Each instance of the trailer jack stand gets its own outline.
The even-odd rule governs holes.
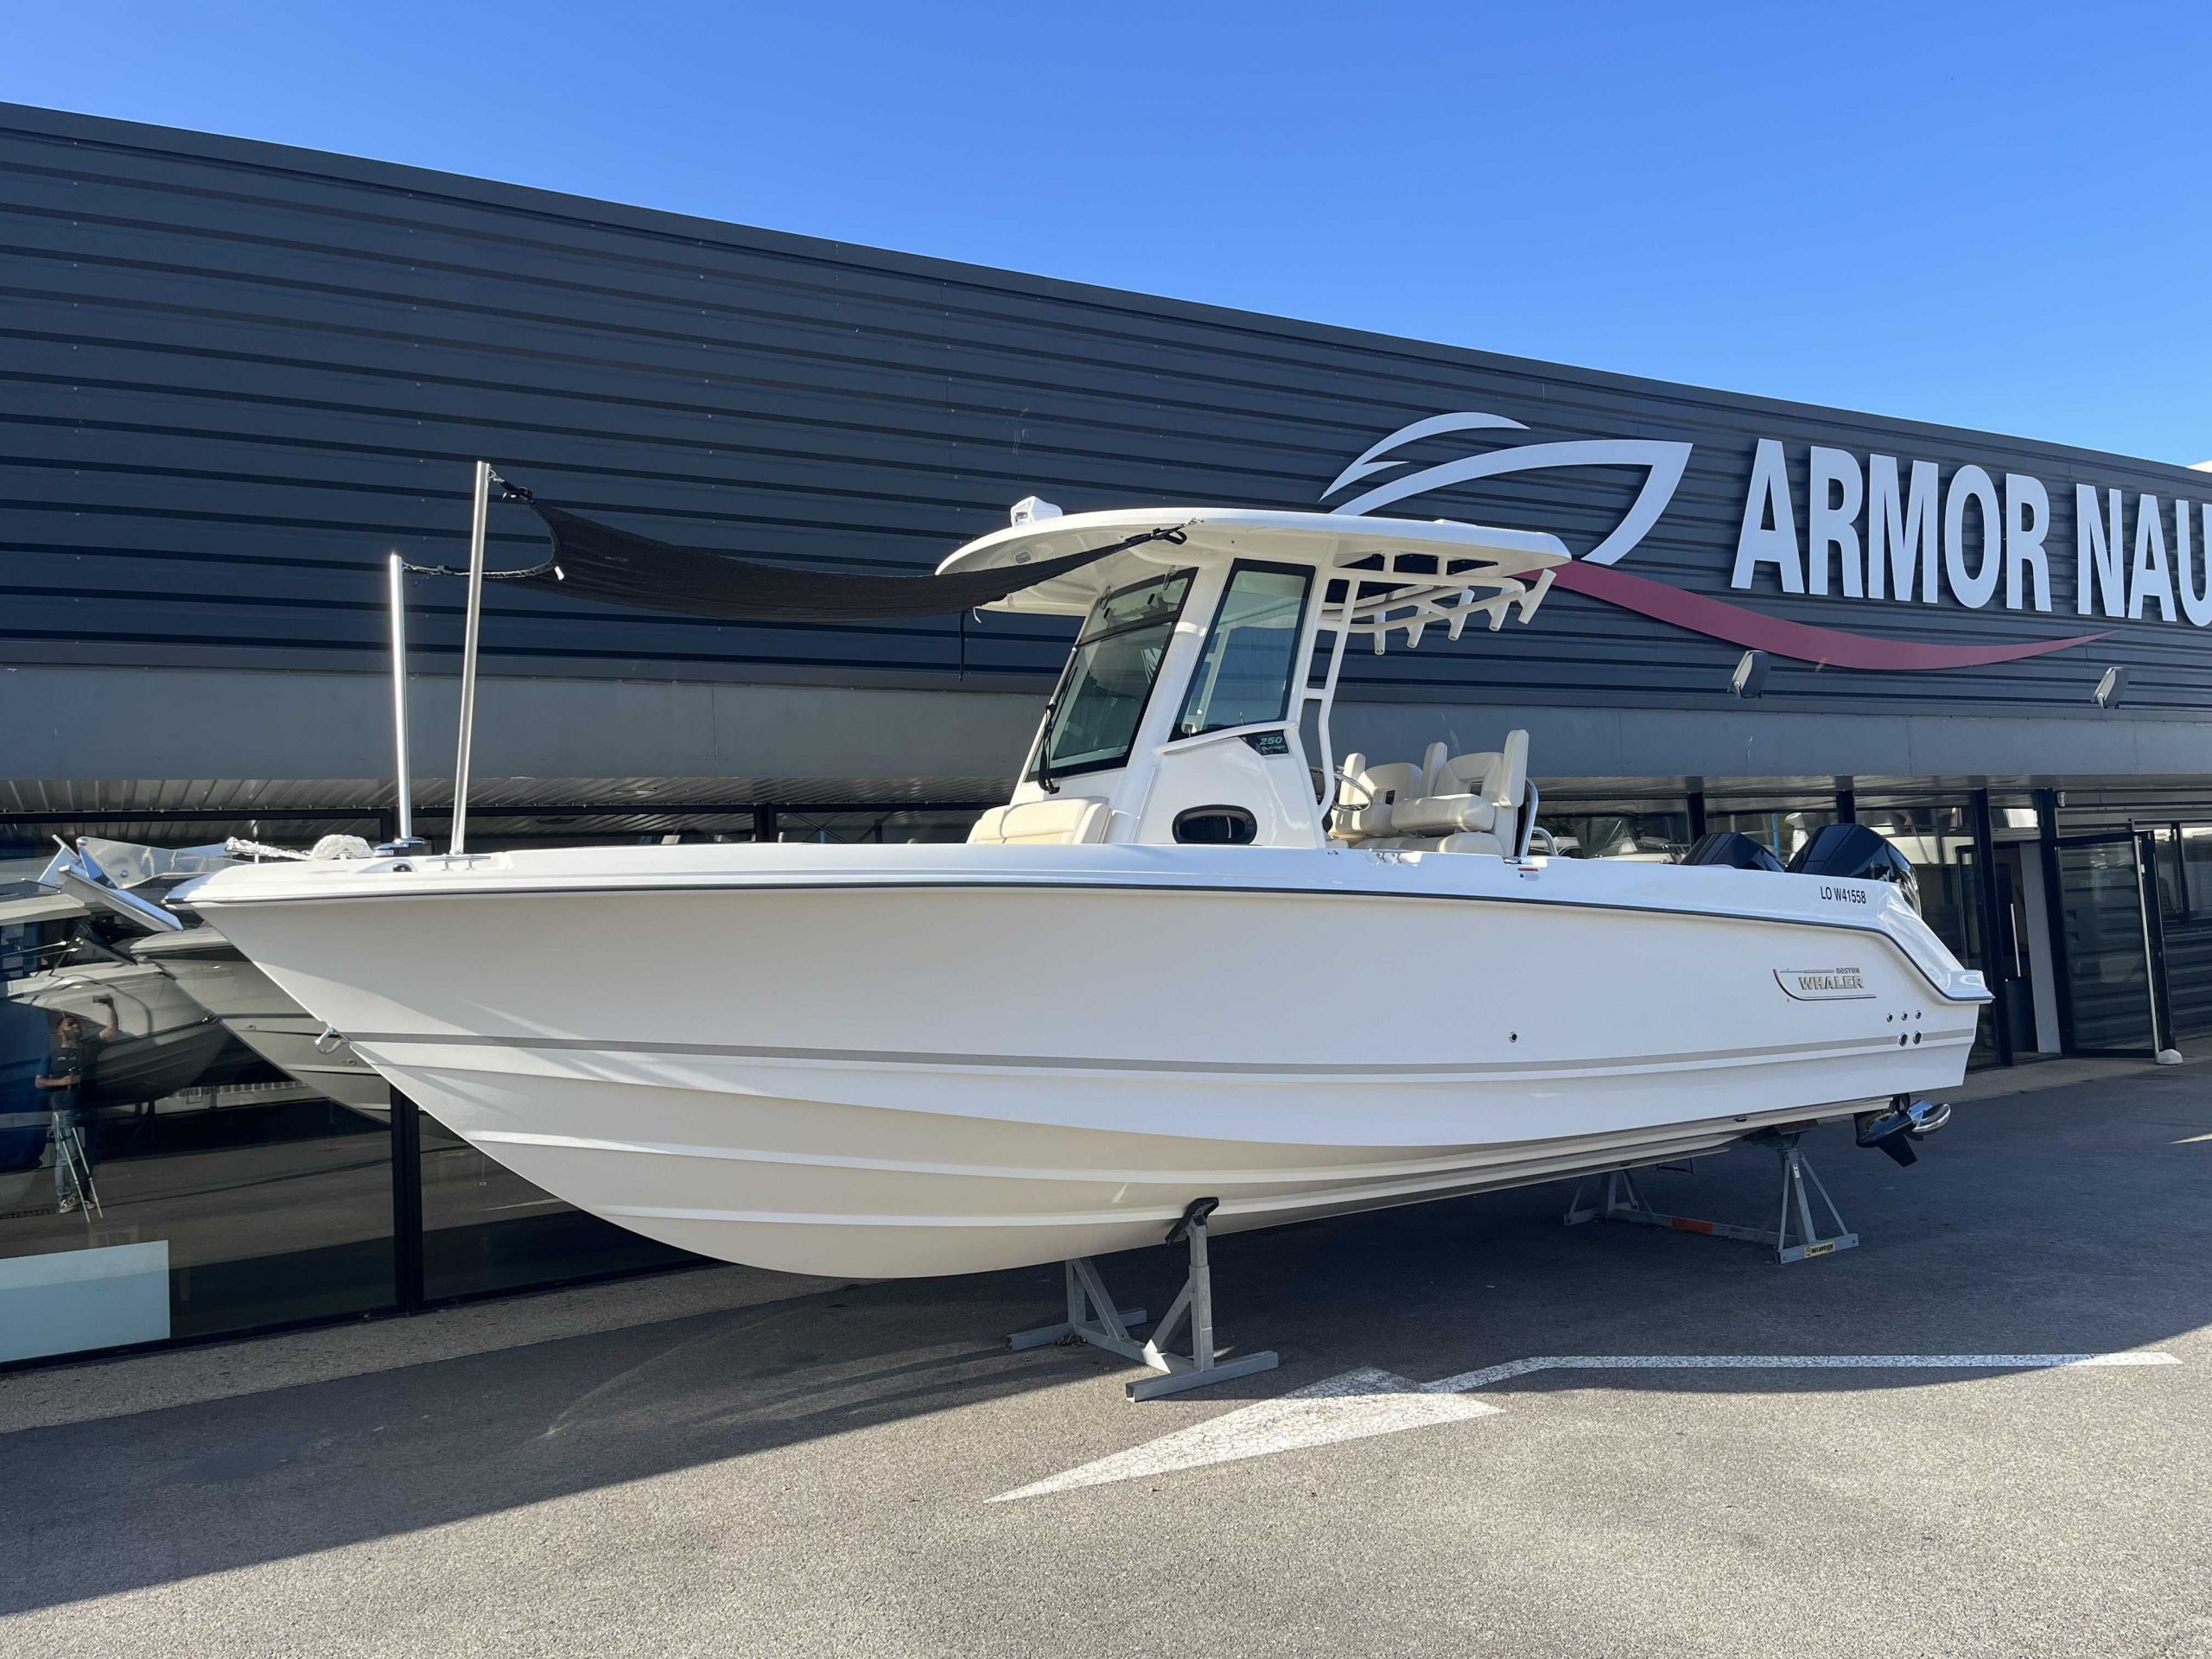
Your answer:
[[[1798,1147],[1802,1131],[1770,1131],[1753,1138],[1777,1147],[1783,1175],[1778,1224],[1775,1229],[1762,1229],[1664,1214],[1650,1209],[1629,1169],[1616,1169],[1580,1182],[1563,1220],[1571,1226],[1592,1220],[1620,1221],[1761,1243],[1775,1249],[1778,1263],[1785,1264],[1855,1248],[1860,1240],[1847,1228],[1834,1201]],[[1815,1193],[1834,1223],[1834,1231],[1822,1236],[1815,1224],[1812,1195]],[[1592,1179],[1600,1184],[1596,1203],[1584,1201]]]
[[[1193,1202],[1167,1235],[1167,1243],[1187,1243],[1189,1264],[1185,1281],[1149,1341],[1138,1341],[1132,1330],[1147,1322],[1144,1309],[1118,1309],[1090,1258],[1072,1258],[1065,1262],[1067,1319],[1009,1336],[1009,1348],[1016,1351],[1065,1341],[1084,1342],[1149,1368],[1158,1375],[1127,1383],[1124,1392],[1132,1402],[1159,1397],[1274,1369],[1280,1362],[1272,1351],[1221,1359],[1216,1354],[1206,1219],[1218,1201],[1203,1198]],[[1166,1346],[1186,1320],[1190,1327],[1190,1353],[1174,1352]]]

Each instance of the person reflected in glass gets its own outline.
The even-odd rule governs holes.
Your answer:
[[[95,1150],[96,1123],[85,1104],[84,1083],[95,1061],[99,1044],[114,1040],[119,1035],[119,1020],[114,997],[104,995],[93,999],[105,1009],[105,1027],[97,1033],[87,1033],[83,1020],[74,1013],[62,1014],[56,1023],[47,1071],[35,1077],[35,1087],[46,1092],[53,1120],[50,1131],[57,1211],[64,1215],[78,1209],[84,1199]]]

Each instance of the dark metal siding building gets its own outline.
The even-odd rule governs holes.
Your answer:
[[[165,842],[379,830],[390,822],[381,574],[387,550],[438,565],[463,557],[470,464],[480,455],[551,501],[669,540],[833,569],[920,572],[1033,493],[1068,507],[1203,502],[1450,516],[1558,533],[1579,556],[1531,626],[1352,664],[1338,714],[1344,747],[1413,758],[1434,737],[1474,750],[1523,725],[1549,807],[1581,852],[1654,855],[1725,824],[1788,847],[1825,818],[1860,816],[1910,849],[1938,929],[1999,987],[1986,1054],[2160,1047],[2212,1025],[2212,474],[2055,445],[1559,366],[834,244],[332,156],[0,105],[0,828],[26,856],[56,832]],[[486,605],[477,842],[619,836],[944,836],[1003,793],[1068,631],[1009,615],[874,626],[737,626],[601,607],[494,586]],[[0,1101],[0,1268],[73,1246],[164,1245],[176,1334],[436,1298],[638,1264],[643,1247],[529,1192],[411,1116],[379,1126],[250,1077],[110,1124],[105,1213],[58,1212],[40,1135],[24,1129],[13,1170]],[[460,590],[424,577],[411,598],[421,771],[448,760]],[[271,1197],[251,1258],[153,1193],[218,1190],[251,1162]],[[494,565],[536,563],[534,521],[512,509],[494,518]],[[55,940],[0,925],[16,976]],[[1766,652],[1763,696],[1731,695],[1745,651]],[[132,1174],[168,1160],[132,1223]],[[2128,676],[2112,707],[2091,699],[2110,667]]]
[[[0,105],[0,430],[1,572],[11,601],[0,637],[11,664],[369,671],[378,661],[378,561],[393,546],[427,563],[452,560],[462,545],[467,464],[481,454],[563,503],[670,538],[841,569],[922,569],[1033,491],[1070,506],[1205,499],[1307,508],[1376,439],[1443,411],[1482,411],[1521,423],[1516,443],[1639,441],[1692,447],[1678,486],[1626,569],[1694,590],[1726,592],[1758,440],[1779,442],[1802,533],[1812,445],[2043,480],[2056,614],[1783,594],[1765,569],[1747,597],[1770,614],[1888,638],[2048,640],[2089,632],[2071,607],[2075,485],[2164,501],[2212,501],[2212,475],[2064,448],[1560,367],[824,243],[334,156]],[[652,619],[515,594],[495,594],[486,661],[512,675],[929,689],[1033,687],[1057,665],[1058,633],[1013,618],[846,630]],[[2199,756],[2196,713],[2212,697],[2212,655],[2186,621],[2120,620],[2091,657],[2078,651],[1946,675],[1853,673],[1777,659],[1762,715],[2064,715],[2164,760]],[[1455,652],[1406,653],[1358,668],[1353,696],[1642,711],[1662,705],[1731,718],[1731,645],[1577,593],[1560,593],[1536,626]],[[1633,463],[1523,469],[1433,493],[1406,507],[1549,529],[1586,554],[1619,523],[1641,482]],[[452,595],[426,596],[417,632],[428,663],[456,649]],[[2131,665],[2125,709],[2098,716],[2087,695],[2105,656]],[[519,515],[495,527],[499,556],[528,563],[541,545]],[[1404,453],[1430,461],[1467,448],[1450,434]],[[2180,716],[2190,729],[2164,742],[2139,730]]]

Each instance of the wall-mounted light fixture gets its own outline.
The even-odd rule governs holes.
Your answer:
[[[1754,649],[1745,651],[1735,668],[1731,683],[1732,694],[1740,698],[1758,697],[1762,694],[1768,671],[1769,662],[1768,652]]]
[[[2123,666],[2115,665],[2107,670],[2094,692],[2094,701],[2099,708],[2108,709],[2117,706],[2121,701],[2127,683],[2127,670]]]

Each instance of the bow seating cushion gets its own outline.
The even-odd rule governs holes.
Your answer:
[[[1104,842],[1112,815],[1105,801],[1076,797],[1062,797],[1009,804],[986,811],[971,829],[967,840],[971,843],[1015,845],[1063,844],[1094,844]]]

